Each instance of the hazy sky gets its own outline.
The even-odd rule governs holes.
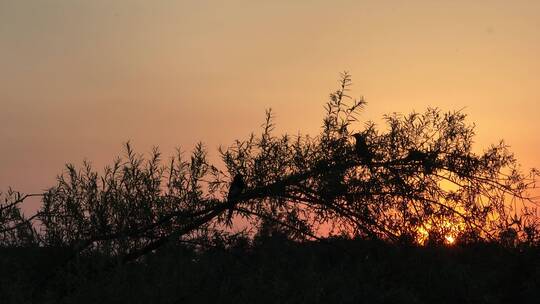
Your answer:
[[[316,134],[322,123],[323,105],[329,93],[336,88],[339,73],[347,69],[353,76],[353,96],[366,96],[369,103],[361,119],[378,121],[384,113],[421,111],[430,105],[446,110],[465,109],[471,123],[476,123],[478,149],[505,138],[524,167],[540,167],[540,122],[540,1],[265,1],[196,1],[0,0],[0,190],[11,186],[24,192],[37,192],[51,186],[66,162],[80,163],[86,158],[100,168],[122,152],[122,143],[130,139],[138,152],[149,152],[152,145],[158,145],[168,157],[177,145],[189,150],[199,140],[205,142],[214,158],[218,148],[259,129],[266,108],[274,108],[280,132]]]

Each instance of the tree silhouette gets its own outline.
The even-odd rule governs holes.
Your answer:
[[[253,214],[263,214],[286,221],[288,215],[295,214],[295,223],[301,222],[305,231],[317,231],[323,224],[330,224],[337,232],[356,236],[397,240],[413,235],[415,240],[422,230],[432,235],[450,235],[479,233],[482,238],[493,239],[509,226],[507,220],[509,213],[507,202],[514,200],[528,201],[527,190],[533,187],[537,172],[533,170],[528,177],[518,171],[516,161],[503,142],[477,155],[472,151],[473,127],[465,123],[466,116],[460,112],[441,113],[438,109],[429,109],[423,114],[413,113],[406,116],[395,114],[386,116],[388,131],[379,132],[373,123],[367,123],[365,129],[355,135],[357,139],[353,147],[349,130],[365,104],[363,100],[351,100],[346,94],[350,81],[349,74],[343,74],[340,89],[330,95],[322,134],[314,138],[308,136],[292,138],[288,136],[276,137],[271,134],[272,126],[271,115],[267,113],[267,122],[262,135],[239,142],[221,154],[230,172],[240,167],[246,172],[250,187],[264,194],[254,198],[247,195],[240,205]],[[369,155],[370,162],[365,161],[366,157],[354,158],[359,153]]]
[[[27,219],[20,210],[20,205],[26,199],[33,196],[38,196],[35,194],[30,194],[24,195],[9,188],[5,194],[0,193],[0,246],[30,246],[38,244],[39,238],[37,231],[32,225],[32,220],[37,217],[37,214]]]
[[[164,165],[159,151],[155,148],[149,158],[137,154],[127,142],[125,158],[119,158],[100,175],[87,163],[80,169],[68,164],[56,185],[44,193],[42,209],[30,220],[24,219],[16,209],[24,198],[16,197],[0,207],[12,213],[2,213],[0,222],[3,235],[2,246],[14,241],[25,242],[27,234],[42,246],[68,247],[76,254],[97,252],[117,257],[124,262],[135,260],[169,243],[209,244],[217,235],[226,240],[230,233],[232,213],[250,223],[252,227],[283,232],[293,239],[319,239],[327,235],[343,235],[353,238],[374,239],[392,242],[429,242],[440,243],[450,238],[466,242],[472,240],[499,240],[508,245],[516,240],[538,241],[538,224],[532,208],[523,208],[518,217],[517,203],[534,203],[528,191],[534,188],[537,170],[525,175],[518,170],[517,162],[503,141],[478,154],[473,152],[474,128],[466,123],[466,115],[459,111],[444,113],[432,107],[423,113],[385,115],[386,129],[379,130],[373,122],[366,122],[359,131],[358,115],[366,105],[365,99],[354,100],[347,95],[351,80],[349,74],[343,73],[337,90],[330,95],[320,135],[274,135],[273,112],[267,111],[262,133],[235,142],[229,147],[219,149],[224,166],[211,165],[203,144],[198,144],[187,161],[180,150]],[[41,230],[38,234],[29,222],[37,220]]]

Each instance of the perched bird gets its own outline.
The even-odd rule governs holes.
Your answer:
[[[352,135],[355,139],[355,152],[360,159],[361,160],[366,162],[370,162],[373,156],[366,141],[365,135],[361,133],[357,133]]]
[[[228,194],[227,199],[230,206],[229,208],[227,217],[228,221],[230,221],[232,217],[235,203],[238,198],[239,195],[244,191],[245,187],[244,176],[239,173],[234,176],[232,183],[231,181],[231,183]]]
[[[433,173],[433,172],[437,166],[438,162],[437,161],[439,153],[435,151],[433,151],[428,153],[427,153],[426,157],[423,163],[425,173],[429,174]]]
[[[425,152],[417,150],[410,150],[409,153],[405,159],[405,161],[417,163],[421,163],[424,169],[425,173],[429,173],[428,174],[432,173],[436,166],[437,156],[438,158],[438,152],[433,151],[431,152]]]
[[[405,160],[415,162],[419,162],[423,161],[426,157],[426,153],[423,152],[418,150],[410,150]]]

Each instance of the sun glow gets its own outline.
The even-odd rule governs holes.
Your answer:
[[[445,244],[450,246],[456,244],[456,239],[459,233],[463,230],[463,226],[459,223],[455,223],[448,220],[445,220],[442,225],[436,226],[431,223],[432,222],[427,222],[417,227],[416,232],[417,233],[416,238],[417,243],[421,245],[427,245],[429,241],[431,233],[435,233],[438,231],[441,235],[441,241]]]

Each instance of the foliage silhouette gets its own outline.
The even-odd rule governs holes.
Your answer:
[[[314,137],[306,135],[275,135],[273,115],[269,109],[260,135],[251,134],[247,139],[235,141],[231,146],[219,149],[223,166],[210,164],[204,145],[198,144],[187,160],[180,149],[165,165],[157,148],[147,158],[134,152],[130,143],[125,144],[125,157],[117,159],[99,175],[86,161],[80,169],[69,163],[55,185],[43,194],[41,210],[30,218],[24,218],[19,208],[26,196],[9,189],[0,205],[0,247],[60,248],[68,253],[64,263],[98,259],[107,268],[150,258],[150,253],[162,248],[191,248],[196,252],[210,248],[238,248],[245,255],[248,247],[258,248],[274,239],[280,244],[317,240],[337,245],[332,237],[338,235],[344,238],[392,244],[421,244],[437,246],[451,241],[462,245],[493,241],[504,247],[537,246],[540,239],[534,199],[530,193],[536,186],[537,170],[525,174],[521,172],[514,157],[503,141],[479,153],[473,152],[474,127],[466,123],[466,115],[459,111],[444,113],[432,107],[422,113],[385,115],[386,129],[381,130],[372,122],[365,122],[360,131],[358,118],[366,103],[364,99],[353,99],[347,95],[351,81],[350,74],[343,73],[337,90],[330,95],[320,135]],[[232,219],[249,222],[248,228],[235,233]]]
[[[516,238],[536,241],[538,228],[533,209],[524,208],[518,218],[516,203],[511,211],[508,202],[533,202],[527,191],[535,187],[536,169],[526,176],[519,171],[516,161],[503,142],[490,147],[481,154],[472,153],[474,129],[464,121],[466,116],[460,112],[441,113],[438,109],[429,109],[423,114],[414,113],[407,115],[393,114],[385,116],[387,130],[379,132],[373,122],[367,122],[361,132],[351,135],[359,113],[367,103],[363,99],[353,100],[347,94],[351,82],[349,74],[343,73],[338,90],[329,95],[321,134],[316,137],[305,136],[273,135],[274,123],[271,111],[267,111],[262,134],[237,141],[229,148],[219,148],[227,174],[208,162],[206,150],[202,144],[197,145],[189,160],[184,159],[180,150],[167,166],[162,165],[160,152],[155,148],[148,159],[134,152],[127,142],[125,159],[118,158],[101,176],[87,163],[79,170],[69,163],[66,172],[58,177],[58,183],[44,194],[42,209],[31,219],[38,219],[42,230],[38,235],[16,208],[26,198],[13,191],[9,191],[2,208],[3,242],[37,242],[46,246],[61,246],[73,248],[77,251],[92,250],[135,259],[169,241],[200,241],[215,233],[222,233],[232,223],[225,214],[226,210],[246,219],[256,227],[269,217],[295,231],[297,238],[309,238],[321,232],[322,227],[330,227],[330,233],[392,241],[417,240],[423,234],[445,236],[474,235],[480,239],[508,238],[513,230]],[[237,189],[241,182],[235,179],[228,190],[232,176],[241,177],[242,190]]]

